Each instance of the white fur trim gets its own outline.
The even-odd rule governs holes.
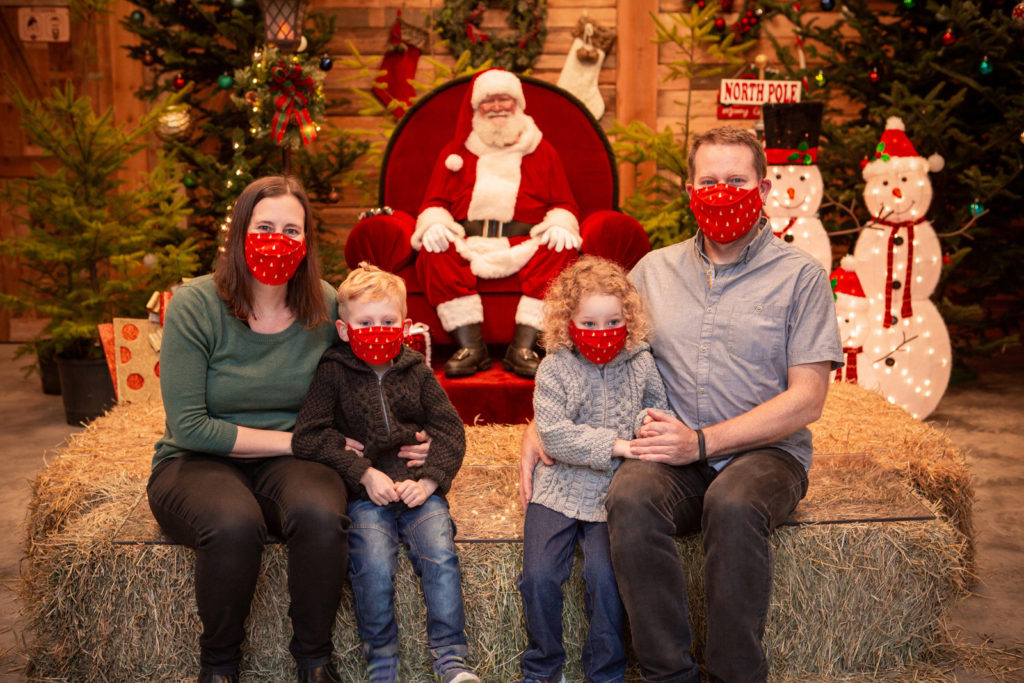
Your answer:
[[[845,270],[856,274],[856,260],[852,254],[845,254],[841,259],[840,263],[840,267]]]
[[[880,159],[876,159],[868,163],[861,172],[864,179],[886,174],[899,173],[914,173],[927,174],[930,170],[928,161],[918,155],[917,157],[890,157],[889,161],[884,161]]]
[[[554,208],[547,212],[541,222],[534,226],[530,232],[531,237],[538,238],[542,236],[548,229],[554,226],[558,226],[563,228],[578,236],[580,235],[579,224],[575,216],[567,210],[560,208]]]
[[[517,308],[515,318],[516,324],[528,325],[538,330],[542,329],[543,319],[543,304],[542,300],[524,295],[520,298]]]
[[[896,116],[892,116],[887,119],[886,124],[886,130],[896,130],[905,131],[905,124],[901,117]]]
[[[446,226],[452,234],[453,238],[462,237],[466,234],[462,225],[455,221],[450,212],[441,207],[429,207],[421,212],[418,216],[411,241],[411,247],[417,250],[421,249],[423,233],[431,226],[439,223]]]
[[[455,172],[461,170],[464,164],[464,161],[462,157],[456,154],[449,154],[445,160],[445,165],[450,171]]]
[[[482,300],[479,294],[472,294],[440,303],[436,308],[436,312],[444,330],[449,332],[459,327],[482,322],[484,318]]]
[[[471,272],[479,278],[486,279],[496,279],[509,276],[519,271],[532,257],[540,246],[536,239],[528,239],[513,247],[509,247],[509,239],[503,238],[470,237],[464,240],[455,241],[457,252],[470,263]]]
[[[509,95],[515,99],[520,110],[525,110],[526,104],[521,82],[515,75],[510,72],[499,69],[492,69],[482,73],[475,78],[471,98],[471,105],[474,110],[478,108],[480,102],[490,95],[500,94]]]
[[[937,153],[934,153],[927,158],[929,169],[933,174],[940,171],[944,168],[945,162],[944,158]]]
[[[466,141],[466,148],[478,156],[475,181],[467,216],[468,220],[484,220],[489,219],[507,222],[513,219],[518,191],[521,181],[521,171],[522,157],[534,151],[543,137],[531,116],[522,115],[527,119],[525,127],[518,141],[508,147],[497,149],[485,144],[474,131]]]

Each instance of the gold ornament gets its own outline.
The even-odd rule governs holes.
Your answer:
[[[186,103],[172,106],[158,118],[156,133],[160,138],[166,141],[184,139],[191,132],[193,123],[190,108]]]

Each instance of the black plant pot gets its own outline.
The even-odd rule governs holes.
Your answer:
[[[102,415],[116,403],[116,397],[110,373],[105,359],[69,359],[58,357],[57,362],[60,380],[61,391],[67,423],[72,426],[86,423]]]
[[[61,395],[61,389],[60,378],[57,365],[56,355],[52,353],[40,352],[38,355],[38,361],[41,379],[42,388],[43,394],[56,395]]]

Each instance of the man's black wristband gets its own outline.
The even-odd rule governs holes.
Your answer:
[[[698,447],[699,455],[698,462],[706,462],[707,458],[705,441],[705,437],[702,429],[697,429],[696,432],[698,443]]]

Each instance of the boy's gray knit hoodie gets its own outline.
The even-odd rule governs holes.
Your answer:
[[[648,346],[644,345],[633,350],[623,349],[610,363],[598,365],[586,359],[575,349],[563,348],[547,355],[540,364],[537,373],[533,400],[536,426],[544,450],[556,463],[550,466],[538,465],[534,472],[532,501],[572,518],[587,521],[606,521],[605,499],[610,481],[621,459],[611,457],[615,438],[631,440],[649,407],[670,412],[664,387]]]

